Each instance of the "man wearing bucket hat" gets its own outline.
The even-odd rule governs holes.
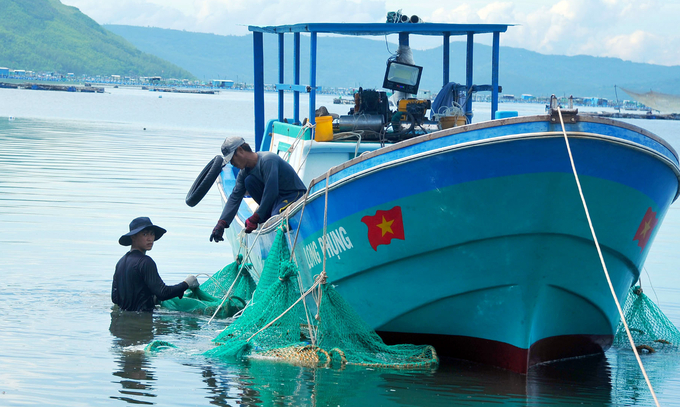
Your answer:
[[[289,205],[305,194],[306,187],[290,164],[284,160],[279,155],[269,152],[254,152],[242,137],[227,137],[223,143],[221,148],[225,164],[230,164],[240,169],[233,189],[218,221],[210,237],[210,241],[218,242],[223,240],[224,229],[229,227],[237,212],[243,198],[247,191],[250,195],[259,205],[258,209],[245,221],[245,232],[250,233],[257,228],[258,224],[266,222],[270,217],[279,213]]]
[[[111,296],[113,303],[118,305],[122,309],[128,311],[152,311],[158,301],[163,301],[177,297],[181,298],[186,290],[197,288],[199,284],[195,276],[190,275],[181,283],[170,286],[165,285],[159,274],[155,263],[152,258],[146,255],[146,251],[151,250],[155,241],[160,239],[166,232],[166,230],[152,223],[148,217],[137,217],[129,224],[129,232],[120,237],[119,244],[132,247],[117,263],[113,279]]]

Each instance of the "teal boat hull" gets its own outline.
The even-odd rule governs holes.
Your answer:
[[[440,355],[481,362],[524,373],[535,364],[603,352],[611,345],[619,319],[573,175],[563,135],[548,115],[480,123],[419,137],[359,157],[329,171],[327,199],[325,178],[320,177],[310,189],[309,199],[290,208],[284,217],[292,240],[300,230],[295,252],[305,286],[310,286],[323,269],[338,292],[386,342],[432,343]],[[664,141],[639,128],[614,121],[584,118],[567,126],[573,156],[593,224],[617,298],[622,303],[629,288],[637,280],[647,254],[666,213],[678,193],[678,160],[674,150]],[[265,260],[279,220],[275,218],[262,228],[252,256]],[[233,226],[233,239],[249,209],[244,206]],[[325,257],[322,248],[325,217],[328,242]],[[229,174],[223,173],[223,190],[230,190]]]

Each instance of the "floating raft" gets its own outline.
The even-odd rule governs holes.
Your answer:
[[[0,88],[28,89],[37,90],[62,91],[71,92],[101,93],[104,93],[104,87],[94,87],[87,85],[83,86],[67,85],[42,84],[30,83],[23,83],[21,84],[0,82]]]
[[[619,119],[623,118],[628,119],[642,119],[665,120],[680,120],[680,114],[676,113],[662,114],[644,113],[610,112],[598,112],[596,113],[582,112],[581,115],[586,116],[594,116],[599,117]]]
[[[153,88],[149,90],[152,91],[159,92],[180,93],[203,94],[216,94],[220,92],[217,90],[210,90],[192,89],[188,89],[166,88]]]

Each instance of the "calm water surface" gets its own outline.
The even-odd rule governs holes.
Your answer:
[[[654,405],[631,352],[613,349],[602,355],[538,367],[526,376],[464,362],[450,362],[428,371],[401,371],[349,368],[343,370],[302,368],[284,364],[253,361],[226,363],[200,357],[225,322],[207,324],[208,319],[163,311],[145,315],[121,315],[111,310],[110,287],[115,262],[127,251],[116,242],[135,216],[147,216],[169,231],[151,252],[165,281],[174,285],[190,273],[214,273],[232,260],[227,245],[207,241],[222,206],[215,190],[193,209],[184,204],[185,195],[199,171],[218,151],[223,138],[229,135],[241,135],[252,141],[252,93],[235,91],[212,95],[157,94],[138,90],[114,89],[104,95],[0,89],[0,405],[88,406],[138,404],[172,405],[411,406],[442,406],[476,404],[531,405],[618,405],[647,406]],[[680,214],[677,204],[670,209],[648,258],[643,276],[647,293],[676,325],[680,325],[680,282],[676,275],[680,237]],[[680,354],[642,355],[661,405],[680,405]],[[631,121],[660,135],[680,150],[680,122]],[[154,338],[176,343],[180,350],[149,356],[141,351]],[[521,114],[543,113],[543,105],[501,105],[501,110],[519,110]],[[348,106],[332,106],[331,97],[321,96],[320,101],[337,113],[346,113]],[[487,119],[489,105],[476,104],[476,120]],[[274,112],[275,94],[266,95],[269,112]]]

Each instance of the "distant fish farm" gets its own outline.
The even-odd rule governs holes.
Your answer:
[[[71,92],[100,93],[104,93],[104,87],[94,87],[88,84],[83,86],[67,85],[46,84],[24,83],[14,83],[0,82],[0,88],[28,89],[35,90],[60,91]]]

